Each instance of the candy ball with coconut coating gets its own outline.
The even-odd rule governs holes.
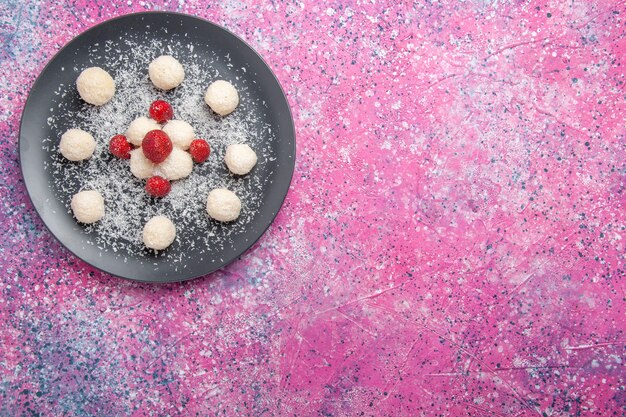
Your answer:
[[[75,218],[82,223],[90,224],[99,221],[104,215],[105,208],[104,205],[104,200],[102,196],[98,191],[92,190],[85,191],[82,191],[74,195],[71,201],[71,208]]]
[[[163,128],[163,130],[170,138],[174,146],[176,146],[184,150],[188,149],[195,136],[194,128],[188,123],[184,121],[180,120],[170,120]]]
[[[178,148],[175,146],[169,156],[162,163],[157,164],[154,171],[156,175],[160,175],[171,181],[180,179],[186,177],[191,174],[193,167],[193,161],[191,156],[189,153]]]
[[[218,80],[209,85],[205,94],[205,102],[214,112],[222,116],[228,115],[235,110],[239,103],[239,98],[236,88],[230,83],[223,80]]]
[[[172,221],[167,217],[159,215],[151,218],[145,225],[143,229],[143,241],[146,247],[156,250],[162,250],[170,246],[173,242],[176,236],[176,228]]]
[[[91,67],[82,71],[76,81],[77,89],[81,98],[88,103],[94,105],[99,106],[105,104],[112,98],[115,93],[115,82],[108,72],[98,67]]]
[[[151,119],[144,116],[140,116],[132,122],[131,122],[127,129],[126,133],[126,137],[130,143],[136,146],[141,146],[144,137],[149,131],[154,130],[161,130],[161,126],[155,121]]]
[[[248,174],[257,162],[257,155],[247,144],[232,144],[227,147],[224,160],[228,168],[233,174],[242,175]]]
[[[96,142],[91,134],[80,129],[68,129],[61,137],[59,145],[59,149],[62,155],[67,159],[71,161],[81,161],[90,158],[93,154],[96,146]]]
[[[130,168],[131,172],[136,178],[141,179],[146,179],[151,177],[155,169],[156,165],[147,158],[144,154],[142,148],[131,150],[130,155]]]
[[[180,85],[185,77],[184,69],[178,60],[171,56],[164,55],[154,59],[149,65],[148,72],[151,80],[155,87],[164,90],[170,90]]]
[[[241,209],[241,201],[232,191],[223,188],[219,188],[211,191],[208,195],[206,209],[209,216],[214,219],[223,222],[233,221],[239,217]]]

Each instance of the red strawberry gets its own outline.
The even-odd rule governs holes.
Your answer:
[[[163,100],[156,100],[150,105],[149,111],[150,117],[159,123],[163,123],[172,119],[173,117],[173,110],[170,104]]]
[[[205,140],[201,139],[195,139],[190,143],[189,151],[193,159],[196,163],[200,163],[205,162],[208,158],[210,154],[210,146]]]
[[[147,193],[154,197],[164,197],[170,192],[171,188],[170,182],[166,179],[160,176],[153,176],[148,179],[146,183],[145,190],[146,188]]]
[[[126,159],[130,159],[130,152],[132,148],[131,144],[127,140],[127,138],[123,135],[115,135],[110,139],[109,148],[110,152],[115,156],[119,158]]]
[[[151,161],[155,163],[162,163],[169,155],[173,148],[172,142],[167,134],[160,130],[152,130],[147,133],[144,138],[141,145],[144,155]]]

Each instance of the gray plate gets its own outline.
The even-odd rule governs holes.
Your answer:
[[[192,16],[166,12],[149,12],[122,16],[97,25],[73,39],[46,66],[36,81],[28,97],[21,120],[19,143],[21,169],[31,201],[48,229],[64,246],[81,259],[104,272],[137,281],[160,282],[182,281],[205,275],[223,267],[239,257],[259,239],[275,218],[287,194],[293,173],[295,161],[295,135],[293,122],[286,98],[276,78],[269,67],[255,51],[242,40],[230,32],[212,23]],[[47,123],[47,118],[57,109],[50,104],[60,99],[55,93],[60,85],[74,86],[76,75],[75,71],[63,71],[62,68],[83,68],[94,65],[88,62],[88,50],[92,45],[110,40],[118,40],[127,32],[150,39],[160,39],[165,43],[173,36],[185,36],[196,45],[195,55],[212,54],[229,56],[234,68],[245,65],[249,70],[243,76],[249,87],[248,94],[258,102],[268,105],[263,111],[256,109],[262,122],[270,125],[275,138],[265,144],[275,158],[267,162],[258,174],[269,176],[263,187],[260,207],[243,231],[232,236],[231,243],[217,251],[195,255],[192,248],[188,260],[183,266],[172,262],[183,251],[191,250],[177,240],[170,248],[157,254],[149,252],[134,255],[117,253],[93,244],[96,232],[83,228],[68,212],[65,204],[72,196],[51,185],[57,180],[43,167],[52,161],[51,152],[42,146],[42,138],[58,136]],[[74,94],[68,94],[60,100],[67,100],[66,106],[77,109],[84,104]]]

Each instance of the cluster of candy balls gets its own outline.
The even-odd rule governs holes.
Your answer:
[[[125,133],[113,136],[109,142],[109,151],[116,157],[130,160],[130,172],[139,179],[146,180],[145,187],[147,193],[156,198],[165,197],[171,190],[170,182],[184,178],[191,174],[194,162],[199,164],[205,162],[211,153],[209,144],[203,139],[195,137],[194,128],[187,122],[174,119],[173,107],[164,100],[156,100],[150,105],[148,117],[142,116],[131,122]],[[106,103],[115,95],[115,81],[108,72],[98,67],[84,69],[75,82],[81,99],[97,107]],[[170,56],[160,56],[151,62],[148,69],[150,79],[156,88],[170,90],[180,85],[185,77],[184,69],[178,60]],[[81,161],[91,158],[97,145],[91,133],[73,127],[61,136],[59,147],[61,154],[70,161]],[[227,222],[237,220],[241,210],[241,201],[231,190],[218,188],[209,192],[206,205],[207,214],[216,221]],[[97,190],[83,190],[74,195],[71,201],[71,208],[75,218],[82,223],[95,223],[103,218],[105,211],[105,200]],[[223,80],[217,80],[208,86],[204,98],[207,105],[220,116],[226,116],[234,111],[239,103],[239,95],[233,85]],[[175,225],[167,216],[154,216],[143,227],[143,241],[146,247],[156,250],[166,249],[174,240],[176,235]],[[236,175],[247,175],[257,163],[257,154],[247,144],[232,144],[227,147],[224,160],[229,170]]]

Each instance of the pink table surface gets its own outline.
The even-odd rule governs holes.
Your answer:
[[[0,1],[0,200],[0,336],[0,415],[83,416],[269,415],[322,416],[620,416],[626,415],[625,325],[626,159],[626,5],[621,1],[516,1],[476,0],[403,4],[395,1],[297,2],[157,2],[132,0],[116,6],[107,1],[12,2]],[[136,284],[100,273],[69,253],[45,229],[28,200],[19,169],[17,143],[20,116],[27,94],[43,65],[72,37],[109,17],[149,9],[178,11],[200,16],[227,27],[250,43],[276,72],[292,106],[298,139],[296,172],[285,205],[270,230],[240,261],[214,274],[188,283],[165,285]]]

